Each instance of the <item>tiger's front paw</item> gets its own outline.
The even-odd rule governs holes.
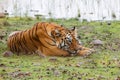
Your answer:
[[[87,56],[93,53],[94,52],[96,51],[93,49],[85,48],[87,49],[80,50],[78,51],[78,55],[81,56]]]

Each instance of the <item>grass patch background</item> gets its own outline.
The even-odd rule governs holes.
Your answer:
[[[39,19],[25,18],[21,18],[17,17],[17,18],[0,19],[0,36],[4,36],[0,39],[0,80],[49,80],[111,80],[120,79],[120,52],[120,21],[111,21],[113,22],[107,21],[103,22],[99,21],[95,21],[89,22],[85,21],[81,22],[76,19],[71,19],[67,20],[63,19]],[[61,24],[68,28],[70,28],[74,26],[76,26],[78,30],[78,34],[81,38],[80,40],[82,41],[83,45],[87,47],[93,48],[97,51],[91,55],[87,57],[78,57],[80,56],[72,57],[52,57],[40,58],[37,54],[31,55],[22,55],[18,56],[14,55],[10,57],[3,57],[2,55],[7,49],[6,41],[9,34],[14,31],[19,30],[23,30],[31,28],[34,24],[41,21],[48,22],[54,22],[58,24]],[[102,41],[103,45],[96,46],[94,45],[90,43],[95,40],[98,39]]]

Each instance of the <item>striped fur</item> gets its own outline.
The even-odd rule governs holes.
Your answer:
[[[81,53],[81,47],[82,49],[83,47],[79,45],[79,41],[76,38],[77,34],[76,36],[76,32],[75,28],[74,30],[69,30],[59,25],[52,23],[44,22],[40,22],[38,23],[37,23],[30,29],[23,31],[16,31],[10,34],[8,38],[7,43],[9,50],[18,54],[19,56],[19,53],[35,53],[37,52],[38,54],[42,54],[50,56],[69,56],[72,52],[72,54],[76,54],[81,55],[79,54],[84,54],[88,51],[82,51],[84,53]],[[87,50],[86,48],[83,50]]]

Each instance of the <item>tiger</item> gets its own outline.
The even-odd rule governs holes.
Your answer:
[[[22,31],[16,31],[10,34],[7,41],[8,49],[13,52],[15,52],[19,55],[21,53],[36,53],[36,51],[39,55],[44,54],[46,56],[70,56],[71,54],[84,55],[92,51],[88,48],[84,48],[83,50],[83,48],[79,43],[78,39],[75,37],[77,37],[77,33],[75,29],[70,30],[65,28],[65,27],[62,26],[54,23],[44,22],[39,22],[35,24],[32,28]]]

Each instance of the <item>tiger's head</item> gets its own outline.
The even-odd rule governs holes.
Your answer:
[[[79,50],[82,48],[80,47],[81,43],[78,38],[77,34],[77,30],[74,26],[70,31],[69,29],[65,36],[60,45],[60,48],[67,51],[71,54],[76,54],[78,50]]]
[[[80,47],[79,47],[81,43],[78,39],[77,34],[77,30],[74,26],[71,30],[63,28],[54,30],[55,31],[51,34],[53,35],[55,40],[56,40],[56,43],[57,47],[63,50],[67,51],[71,54],[76,54],[79,49],[80,51]]]

